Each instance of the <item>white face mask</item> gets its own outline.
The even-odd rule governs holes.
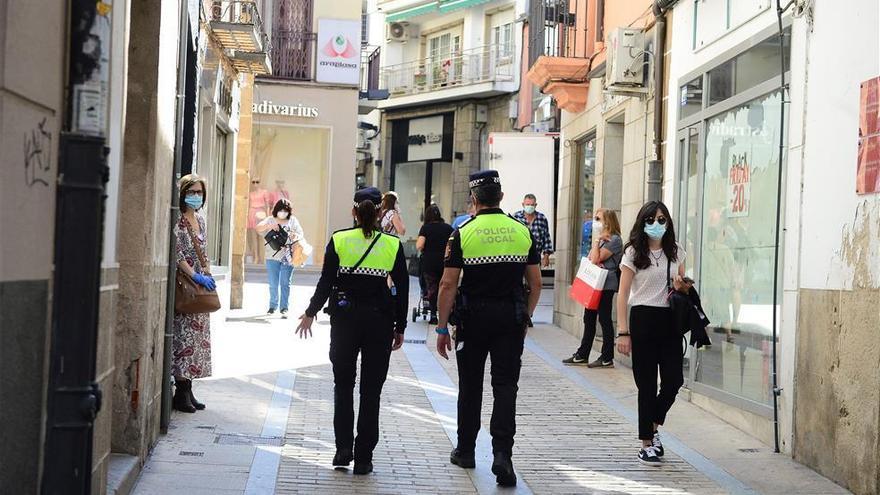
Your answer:
[[[277,218],[278,218],[283,220],[288,218],[288,212],[284,210],[280,211],[276,214]]]
[[[593,231],[601,233],[604,229],[604,226],[602,222],[598,221],[594,221],[592,225]]]

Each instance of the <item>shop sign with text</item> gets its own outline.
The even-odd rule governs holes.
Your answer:
[[[264,100],[259,103],[253,103],[252,108],[252,113],[257,114],[274,115],[307,118],[317,118],[319,114],[317,107],[305,106],[301,104],[292,105],[276,104],[269,100]]]
[[[360,81],[360,37],[361,25],[359,21],[352,20],[318,19],[316,81],[326,83],[358,85]]]

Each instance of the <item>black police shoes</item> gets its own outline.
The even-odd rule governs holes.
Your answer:
[[[491,470],[496,476],[496,481],[498,485],[508,487],[517,485],[517,478],[512,463],[510,455],[505,453],[495,452],[494,459]]]
[[[470,469],[475,468],[475,456],[473,452],[467,453],[463,452],[457,448],[452,451],[450,455],[450,462],[453,464],[463,468]]]
[[[352,450],[348,449],[338,449],[333,459],[333,466],[340,467],[348,466],[353,459],[353,455]]]
[[[353,474],[358,475],[365,475],[371,473],[373,470],[373,466],[372,462],[363,462],[355,461],[353,470]]]

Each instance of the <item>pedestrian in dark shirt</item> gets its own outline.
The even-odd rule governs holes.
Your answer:
[[[425,284],[426,297],[429,302],[431,315],[429,324],[437,324],[437,297],[440,279],[443,273],[445,248],[453,229],[442,217],[439,207],[431,204],[425,211],[425,222],[419,231],[416,243],[417,250],[421,252],[421,269]]]

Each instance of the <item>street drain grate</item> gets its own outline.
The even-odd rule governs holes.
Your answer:
[[[192,451],[180,451],[179,454],[181,456],[202,457],[204,456],[204,452]]]
[[[215,439],[214,443],[222,445],[241,445],[264,446],[283,446],[284,437],[268,436],[235,434],[218,434]]]
[[[745,453],[756,453],[760,452],[760,449],[754,448],[740,448],[739,451]]]

